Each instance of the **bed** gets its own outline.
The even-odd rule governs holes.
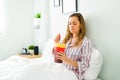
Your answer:
[[[59,63],[54,63],[53,56],[51,53],[51,51],[53,47],[53,43],[51,39],[46,43],[46,44],[45,48],[42,54],[42,57],[40,58],[29,59],[16,55],[12,56],[5,60],[1,61],[0,62],[0,80],[77,80],[77,78],[75,74],[71,71],[66,68],[66,67]],[[86,80],[96,80],[97,76],[99,73],[102,63],[102,57],[94,56],[94,59],[97,58],[99,62],[95,62],[93,62],[97,60],[95,60],[91,61],[92,65],[93,63],[96,65],[97,63],[97,67],[95,66],[93,65],[90,69],[89,68],[87,73],[86,71],[86,76],[85,74]],[[94,67],[94,73],[91,75],[92,70]]]
[[[12,56],[12,57],[6,60],[1,62],[0,65],[0,80],[77,80],[75,75],[73,75],[75,74],[65,68],[62,64],[54,63],[51,62],[51,63],[42,62],[41,59],[27,59],[17,56]]]

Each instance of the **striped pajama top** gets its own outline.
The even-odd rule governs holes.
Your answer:
[[[65,52],[67,57],[72,60],[74,61],[78,61],[78,69],[77,69],[72,66],[68,64],[63,62],[63,63],[68,69],[73,71],[76,75],[78,79],[79,80],[83,80],[84,78],[84,74],[87,69],[88,69],[91,55],[93,49],[92,46],[91,41],[86,37],[84,37],[83,40],[82,44],[81,45],[81,46],[72,47],[73,45],[74,44],[70,43],[70,40],[67,42]]]

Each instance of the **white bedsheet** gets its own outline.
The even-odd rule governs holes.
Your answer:
[[[77,80],[77,79],[74,73],[70,71],[61,64],[59,64],[52,62],[55,60],[53,60],[54,58],[51,52],[53,48],[54,40],[50,39],[49,39],[47,43],[46,44],[46,45],[42,54],[42,57],[41,58],[31,59],[27,59],[23,57],[17,56],[18,55],[14,56],[13,56],[3,61],[0,61],[0,80]],[[100,53],[96,50],[94,51],[96,52],[91,54],[95,56],[90,57],[92,58],[90,64],[93,66],[90,66],[85,75],[85,78],[88,80],[102,80],[100,79],[95,79],[99,72],[102,64],[102,57]]]
[[[13,56],[3,61],[0,61],[0,80],[77,80],[77,79],[74,73],[70,71],[61,64],[52,62],[47,62],[43,61],[42,57],[40,60],[40,58],[32,59],[28,59],[18,56]]]

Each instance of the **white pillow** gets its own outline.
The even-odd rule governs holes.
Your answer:
[[[53,62],[54,60],[53,61],[54,57],[52,53],[52,51],[54,44],[54,43],[53,39],[49,39],[45,45],[44,49],[42,53],[42,58],[41,56],[42,61],[49,62]]]
[[[98,75],[99,75],[100,70],[103,63],[103,58],[99,51],[96,49],[94,49],[92,54],[91,55],[90,66],[85,73],[85,77],[84,75],[85,80],[96,80]]]

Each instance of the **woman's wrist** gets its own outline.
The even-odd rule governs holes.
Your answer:
[[[68,64],[69,64],[71,60],[67,58],[63,61]]]
[[[67,58],[64,62],[76,68],[78,68],[78,62],[77,61],[73,61],[73,60]]]

